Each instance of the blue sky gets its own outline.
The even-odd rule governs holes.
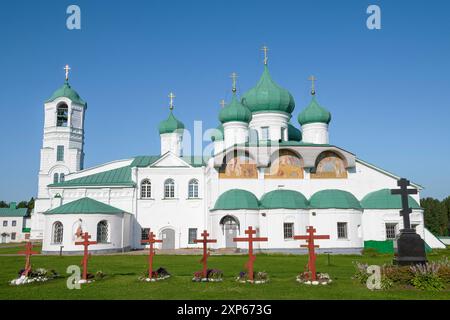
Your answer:
[[[269,67],[274,80],[290,91],[296,100],[293,122],[297,124],[297,114],[309,103],[309,75],[314,74],[318,78],[317,95],[319,102],[331,112],[333,117],[330,129],[331,143],[353,152],[360,158],[425,186],[422,196],[444,197],[450,195],[450,129],[449,125],[450,109],[450,3],[446,1],[331,1],[199,1],[149,1],[53,0],[37,1],[7,0],[0,3],[0,147],[0,199],[8,201],[27,199],[36,194],[40,151],[43,129],[43,103],[64,81],[63,66],[68,63],[72,68],[70,83],[89,104],[86,116],[85,167],[132,156],[159,154],[158,123],[168,116],[168,92],[176,93],[176,116],[192,129],[194,120],[203,120],[205,128],[216,127],[220,99],[230,99],[230,72],[239,73],[238,87],[240,94],[255,85],[263,69],[260,47],[265,43],[269,48]],[[380,5],[382,13],[382,30],[366,29],[366,8],[371,4]],[[69,31],[66,27],[66,9],[72,3],[81,7],[82,29]]]

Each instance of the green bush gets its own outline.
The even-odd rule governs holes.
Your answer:
[[[387,266],[382,269],[382,274],[388,279],[394,283],[401,284],[409,284],[413,278],[414,276],[409,266],[400,267],[398,266]]]

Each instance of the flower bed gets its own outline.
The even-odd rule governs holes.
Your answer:
[[[149,273],[148,270],[144,272],[142,276],[138,279],[141,281],[150,282],[154,282],[168,279],[171,275],[170,274],[165,268],[161,267],[155,271],[152,271],[152,278],[149,277]]]
[[[450,286],[450,263],[447,257],[446,257],[438,261],[431,262],[421,265],[408,266],[384,265],[380,267],[381,275],[381,281],[380,285],[377,289],[387,290],[395,286],[407,286],[422,290],[438,291],[443,290]],[[355,263],[356,271],[353,278],[362,284],[366,285],[370,275],[367,271],[369,264],[360,263]]]
[[[261,284],[266,283],[269,281],[268,274],[265,272],[254,272],[254,279],[252,280],[250,280],[247,272],[242,271],[236,279],[237,282],[244,283],[248,283]]]
[[[22,285],[37,282],[45,282],[53,279],[58,277],[59,276],[56,271],[52,270],[48,270],[43,268],[39,268],[35,270],[31,270],[28,272],[28,276],[25,276],[25,271],[24,269],[20,270],[18,274],[19,276],[18,278],[11,280],[10,284],[13,285]]]
[[[313,281],[311,272],[307,271],[302,273],[301,273],[296,277],[296,281],[303,284],[310,285],[326,285],[330,284],[332,281],[328,273],[321,273],[320,272],[316,273],[316,280],[314,280]]]
[[[215,269],[208,269],[206,278],[203,277],[203,273],[204,272],[200,271],[195,272],[192,281],[197,282],[219,282],[223,281],[223,273],[221,270]]]

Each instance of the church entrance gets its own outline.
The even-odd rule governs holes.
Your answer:
[[[164,229],[161,233],[161,237],[163,241],[162,244],[162,249],[175,249],[175,231],[172,229]]]
[[[236,217],[230,216],[226,216],[221,219],[220,223],[222,227],[225,237],[225,247],[228,248],[235,248],[237,247],[237,243],[233,241],[233,238],[237,237],[239,229],[239,221]]]

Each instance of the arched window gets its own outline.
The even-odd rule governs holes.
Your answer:
[[[197,198],[199,197],[198,186],[198,180],[194,179],[193,179],[189,181],[188,192],[188,197],[191,198]]]
[[[323,179],[342,178],[347,178],[347,173],[344,162],[336,153],[329,151],[325,151],[317,157],[315,171],[311,173],[311,179],[318,179],[325,178]]]
[[[146,199],[151,198],[151,184],[150,180],[146,179],[144,179],[141,183],[141,197],[142,199]]]
[[[53,224],[52,237],[52,243],[55,244],[61,244],[63,241],[63,224],[60,222],[58,221]]]
[[[108,243],[108,224],[106,220],[101,220],[97,225],[97,243]]]
[[[64,182],[65,180],[65,175],[66,174],[62,173],[61,172],[59,180],[60,182]]]
[[[173,179],[167,179],[164,184],[164,198],[174,198],[175,196],[175,183]]]
[[[57,126],[60,127],[67,127],[68,121],[68,107],[66,104],[62,104],[57,107]]]
[[[53,178],[53,183],[58,183],[59,181],[59,177],[58,173],[54,173]]]

